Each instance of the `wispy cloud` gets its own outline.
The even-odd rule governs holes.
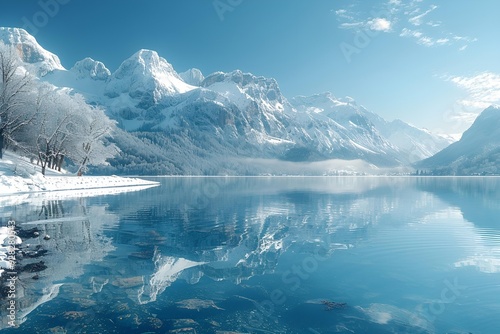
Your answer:
[[[345,29],[352,29],[356,28],[357,29],[361,29],[366,26],[364,22],[347,22],[345,23],[340,24],[340,28]]]
[[[408,28],[403,28],[403,29],[400,34],[401,37],[407,37],[414,38],[417,42],[418,44],[423,45],[429,47],[434,46],[438,46],[451,44],[452,40],[450,38],[444,37],[438,38],[436,39],[424,34],[422,31],[418,30],[412,30]]]
[[[433,28],[439,27],[443,24],[442,23],[441,21],[428,21],[426,24],[431,27],[435,27]]]
[[[350,14],[348,10],[344,9],[338,9],[340,10],[336,10],[335,13],[339,18],[347,19],[348,20],[352,20],[354,19],[352,15]]]
[[[455,76],[446,78],[450,81],[467,92],[467,97],[458,102],[464,106],[482,110],[493,104],[500,104],[500,75],[492,72],[484,72],[477,75],[467,77],[463,76]]]
[[[423,20],[425,17],[426,16],[433,11],[439,7],[435,5],[432,5],[431,8],[421,14],[411,17],[408,20],[408,22],[415,26],[419,26],[422,25],[423,21]]]
[[[356,6],[351,4],[351,5],[345,8],[334,11],[338,21],[339,21],[339,27],[343,29],[368,30],[379,32],[390,32],[392,29],[393,23],[387,15],[383,16],[374,14],[373,13],[366,15],[356,9]],[[397,5],[401,0],[388,0]],[[381,14],[387,14],[385,11]]]
[[[427,47],[450,46],[455,45],[459,51],[464,51],[471,43],[476,41],[475,38],[460,36],[445,30],[445,23],[437,18],[443,13],[444,9],[434,4],[424,5],[422,0],[387,0],[382,5],[376,6],[374,5],[368,13],[365,8],[364,11],[352,4],[335,12],[340,28],[344,29],[365,30],[370,30],[378,32],[393,33],[398,33],[400,37],[410,38],[420,45]]]

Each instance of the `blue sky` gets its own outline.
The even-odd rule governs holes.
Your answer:
[[[76,61],[88,56],[101,61],[113,72],[123,60],[142,48],[155,49],[180,72],[195,66],[205,73],[238,69],[277,79],[285,96],[308,95],[329,91],[338,97],[351,96],[360,104],[389,120],[399,118],[418,126],[442,133],[459,133],[466,129],[480,111],[490,104],[500,103],[500,2],[493,0],[470,1],[391,0],[356,1],[348,0],[138,0],[1,0],[0,26],[24,27],[35,36],[42,46],[58,55],[66,68],[70,68]]]

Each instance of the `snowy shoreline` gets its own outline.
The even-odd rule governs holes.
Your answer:
[[[132,187],[141,186],[157,186],[159,182],[152,181],[136,178],[113,176],[77,176],[62,172],[58,172],[51,170],[47,170],[47,175],[43,176],[39,170],[40,167],[31,163],[27,159],[17,156],[10,152],[5,152],[4,159],[0,160],[0,197],[4,196],[17,195],[28,193],[48,192],[74,190],[84,190],[110,188]]]
[[[75,176],[64,171],[60,172],[52,170],[47,170],[47,175],[42,175],[39,166],[31,163],[28,159],[18,156],[11,152],[5,152],[4,156],[0,163],[0,207],[22,203],[29,200],[34,201],[50,197],[62,197],[67,198],[77,196],[92,196],[101,193],[117,193],[140,190],[152,187],[158,186],[159,182],[145,180],[138,178],[111,176]],[[9,220],[7,226],[0,226],[0,279],[5,271],[14,269],[17,252],[22,248],[23,241],[17,234],[15,227],[16,222]]]
[[[36,175],[31,178],[25,178],[18,176],[0,176],[0,196],[16,195],[25,193],[46,192],[73,190],[84,190],[108,188],[128,187],[139,186],[155,186],[160,183],[146,180],[138,178],[132,178],[113,176],[48,176]]]

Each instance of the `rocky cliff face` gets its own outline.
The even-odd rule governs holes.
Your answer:
[[[41,47],[33,36],[23,29],[17,28],[10,28],[0,27],[0,40],[5,44],[15,46],[21,58],[25,63],[30,64],[35,68],[39,76],[43,76],[55,70],[64,70],[64,69],[57,55],[50,52]]]

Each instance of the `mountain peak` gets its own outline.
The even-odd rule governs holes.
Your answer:
[[[148,101],[148,103],[156,103],[164,97],[184,93],[196,88],[184,82],[171,65],[155,51],[145,49],[141,49],[126,60],[121,65],[112,75],[106,90],[106,94],[110,97],[115,97],[123,93],[128,93],[130,97]]]
[[[495,105],[491,105],[491,106],[482,111],[473,123],[469,129],[464,132],[460,141],[467,141],[472,139],[476,140],[479,138],[489,138],[485,141],[492,140],[496,140],[500,132],[500,107]]]
[[[251,102],[258,102],[262,110],[270,112],[278,111],[283,112],[288,102],[281,92],[276,80],[272,78],[268,78],[261,76],[257,76],[251,73],[245,73],[240,70],[236,70],[228,73],[220,72],[216,72],[206,77],[200,86],[217,92],[233,100],[242,109],[252,108],[256,105]]]
[[[19,43],[26,40],[30,40],[34,41],[35,40],[33,36],[31,35],[25,30],[21,28],[1,27],[0,28],[0,35],[4,41],[4,43],[14,44]],[[5,39],[6,37],[8,40],[7,42]]]
[[[480,113],[471,127],[471,128],[477,123],[481,122],[496,121],[500,121],[500,106],[496,105],[491,105]]]
[[[420,162],[419,166],[430,168],[452,168],[458,174],[468,174],[481,172],[487,174],[499,174],[500,170],[498,161],[500,149],[500,106],[493,105],[482,111],[470,127],[464,132],[459,140],[440,152],[430,158]]]
[[[111,75],[110,71],[108,70],[102,62],[96,61],[88,57],[75,63],[75,65],[70,70],[75,73],[79,79],[90,78],[94,80],[100,80],[104,81],[108,79]]]
[[[193,68],[181,73],[179,73],[179,75],[183,80],[185,82],[191,85],[196,86],[200,86],[203,81],[205,78],[203,74],[200,70],[196,68]]]
[[[161,58],[157,52],[153,50],[145,49],[141,49],[131,56],[130,58],[134,58],[145,64],[159,64],[160,62],[160,58]]]
[[[496,117],[500,116],[500,105],[492,105],[482,111],[478,117],[478,119],[481,118],[492,117]]]
[[[26,63],[34,65],[38,72],[38,75],[43,76],[55,70],[64,70],[64,68],[56,55],[42,48],[33,36],[29,34],[26,30],[19,28],[0,27],[0,41],[8,45],[16,47],[22,60]]]
[[[328,92],[316,94],[309,96],[300,95],[293,97],[290,101],[294,106],[299,107],[313,107],[311,106],[317,107],[320,105],[324,106],[325,105],[330,105],[337,100],[332,93]]]
[[[175,76],[178,76],[171,64],[167,62],[164,58],[160,57],[156,51],[144,49],[141,49],[135,53],[122,63],[118,69],[113,75],[118,78],[123,75],[124,76],[128,75],[132,71],[138,75],[155,75],[161,72],[171,73],[175,73]]]
[[[334,108],[342,107],[343,106],[353,108],[357,110],[358,108],[356,101],[350,97],[341,98],[337,98],[330,92],[324,92],[322,93],[316,94],[309,96],[297,96],[291,99],[291,103],[296,107],[300,109],[307,108],[313,108],[315,112],[325,111]]]
[[[261,86],[274,89],[279,91],[278,82],[273,78],[269,78],[261,76],[257,76],[251,73],[240,71],[242,70],[236,70],[227,73],[223,72],[216,72],[206,77],[202,84],[205,88],[216,83],[225,82],[232,82],[237,84],[241,88],[245,88],[249,86],[254,85]]]
[[[346,96],[346,97],[339,99],[339,101],[344,102],[344,103],[356,106],[357,104],[354,98],[350,97],[351,96]]]

